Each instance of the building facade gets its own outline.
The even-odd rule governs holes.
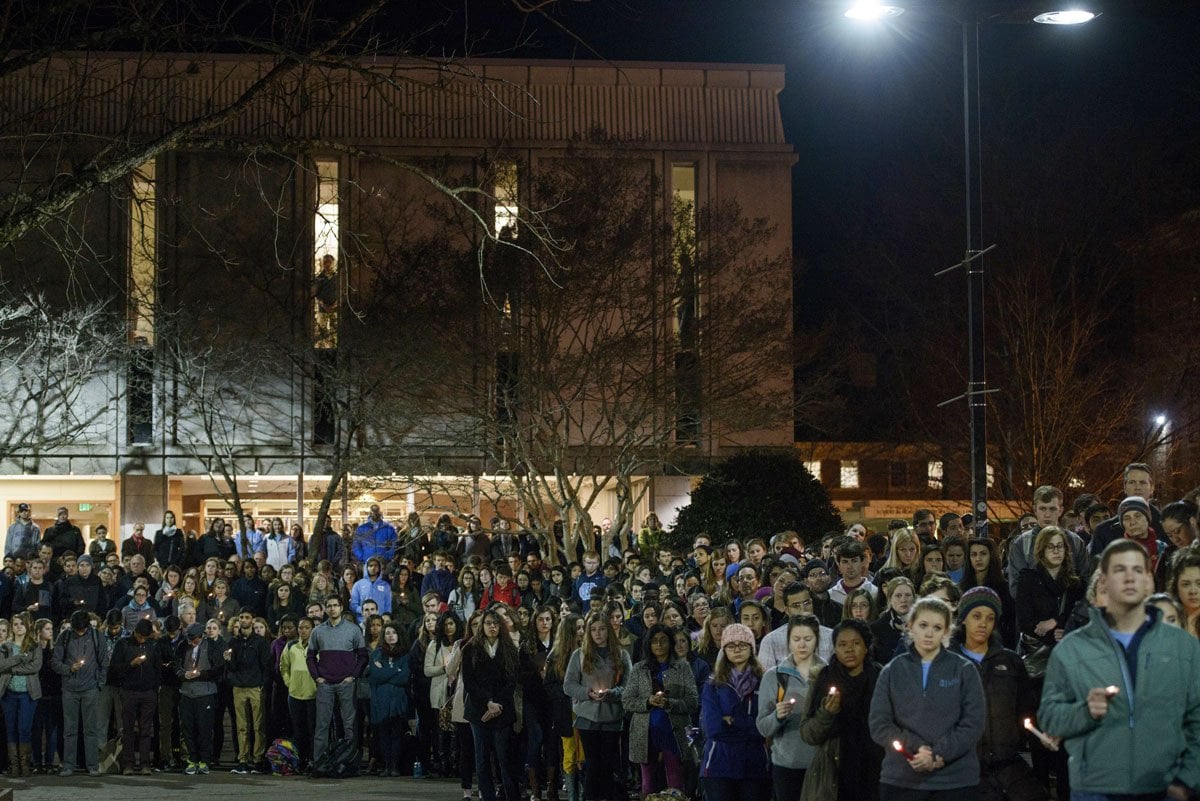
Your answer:
[[[9,111],[0,190],[12,198],[66,197],[4,242],[7,301],[54,309],[90,360],[63,357],[60,330],[37,341],[62,367],[29,382],[30,349],[8,348],[0,378],[12,422],[0,447],[0,505],[9,520],[24,500],[44,523],[64,504],[88,534],[100,522],[124,533],[137,521],[152,530],[166,508],[197,530],[236,503],[248,513],[310,525],[319,507],[353,522],[375,501],[393,518],[411,511],[621,519],[636,526],[650,510],[669,522],[706,461],[745,447],[792,447],[790,371],[792,147],[784,139],[778,104],[784,70],[760,65],[480,61],[309,66],[278,77],[275,63],[245,57],[80,56],[53,59],[0,80],[0,103]]]

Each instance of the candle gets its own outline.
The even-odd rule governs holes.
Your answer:
[[[1111,698],[1119,694],[1119,688],[1114,685],[1110,685],[1104,690],[1106,697]]]
[[[1053,742],[1049,736],[1035,727],[1030,718],[1026,718],[1024,721],[1024,728],[1036,736],[1046,747],[1050,747]]]
[[[838,691],[836,687],[831,686],[828,691],[828,695],[832,696],[837,694]]]
[[[909,752],[899,740],[893,740],[892,746],[904,759],[909,760],[913,759],[913,755]]]

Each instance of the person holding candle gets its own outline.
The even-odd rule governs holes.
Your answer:
[[[974,798],[974,788],[979,784],[979,763],[976,746],[984,730],[986,704],[979,676],[971,661],[941,645],[951,626],[951,610],[941,599],[928,597],[918,600],[909,614],[908,625],[911,642],[908,648],[882,669],[871,700],[869,724],[873,739],[885,749],[880,782],[880,800],[943,801]]]
[[[75,773],[80,725],[83,724],[85,762],[90,776],[99,776],[99,738],[96,710],[99,688],[107,673],[109,651],[100,643],[100,635],[91,625],[89,613],[77,609],[70,617],[70,629],[62,633],[56,641],[52,657],[52,667],[63,677],[64,739],[63,765],[59,776],[71,776]]]
[[[879,773],[884,751],[872,740],[868,724],[868,713],[880,669],[868,657],[872,640],[870,629],[863,621],[848,619],[838,624],[833,633],[833,659],[819,674],[809,698],[808,710],[801,724],[801,738],[810,745],[817,747],[805,778],[801,801],[877,801],[879,794]]]
[[[762,671],[754,652],[754,634],[746,625],[734,623],[726,627],[722,633],[721,648],[714,670],[701,692],[700,721],[705,741],[700,760],[700,781],[707,801],[765,801],[770,795],[770,768],[763,739],[757,727],[758,692]]]
[[[221,640],[215,636],[220,630],[215,620],[209,620],[207,624],[196,622],[189,625],[184,633],[185,639],[177,647],[174,663],[177,677],[180,681],[180,720],[181,738],[185,746],[188,761],[185,770],[186,775],[208,774],[213,755],[214,709],[216,705],[218,687],[217,683],[225,669]]]
[[[656,782],[656,763],[662,764],[667,786],[681,791],[685,789],[684,763],[690,756],[686,733],[699,702],[694,676],[688,663],[674,654],[672,646],[672,630],[663,623],[651,625],[645,636],[645,658],[633,666],[622,702],[631,717],[629,735],[629,761],[641,766],[641,792],[645,796],[662,789]]]
[[[572,708],[575,714],[575,727],[579,734],[587,760],[584,785],[584,800],[589,801],[618,801],[624,797],[624,790],[613,781],[613,773],[620,764],[620,740],[624,716],[622,698],[632,665],[628,653],[619,646],[610,618],[602,611],[591,611],[585,619],[586,633],[581,647],[572,653],[563,681],[563,690],[572,700]]]
[[[154,623],[149,619],[141,619],[134,625],[132,635],[120,639],[113,649],[108,680],[120,689],[122,704],[122,752],[120,758],[123,775],[133,775],[135,758],[140,757],[140,771],[142,775],[152,775],[151,755],[153,728],[157,710],[157,697],[161,679],[161,667],[159,655],[154,638]]]
[[[1068,756],[1073,798],[1108,799],[1127,796],[1186,799],[1200,787],[1200,643],[1185,631],[1162,623],[1159,609],[1144,604],[1151,587],[1151,559],[1143,547],[1132,539],[1117,539],[1105,547],[1100,558],[1101,581],[1109,599],[1104,609],[1092,609],[1089,623],[1067,636],[1049,656],[1038,720],[1046,734],[1063,738]]]
[[[818,654],[821,627],[818,619],[810,614],[791,616],[785,628],[789,654],[763,675],[759,690],[757,726],[760,734],[771,739],[770,751],[772,780],[775,801],[799,801],[805,775],[815,750],[800,737],[800,724],[808,707],[810,688],[825,663]]]
[[[957,615],[958,622],[951,640],[951,648],[972,661],[978,670],[987,704],[987,713],[983,735],[978,748],[980,760],[980,783],[975,796],[980,801],[1046,801],[1049,793],[1020,755],[1026,744],[1024,729],[1032,728],[1037,698],[1020,656],[1003,646],[997,627],[1004,610],[1003,596],[992,587],[976,586],[967,590],[961,599]],[[1051,738],[1040,740],[1044,746],[1057,748],[1057,743]]]

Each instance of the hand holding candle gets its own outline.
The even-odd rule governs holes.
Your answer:
[[[1024,728],[1037,737],[1042,744],[1048,749],[1053,750],[1057,750],[1057,743],[1048,735],[1036,728],[1029,717],[1024,720]]]
[[[826,696],[823,701],[822,706],[823,710],[832,714],[836,714],[840,711],[841,703],[841,698],[840,691],[835,687],[830,687]]]
[[[1103,688],[1092,688],[1088,693],[1086,700],[1086,704],[1089,715],[1095,720],[1102,720],[1107,713],[1110,700],[1119,693],[1119,688],[1111,685]]]
[[[893,740],[892,745],[893,749],[903,758],[907,761],[913,759],[914,755],[906,749],[900,740]]]

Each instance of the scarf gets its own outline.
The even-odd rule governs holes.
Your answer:
[[[729,680],[729,684],[738,696],[740,700],[745,701],[757,691],[759,679],[750,669],[741,670],[733,669],[730,674]]]
[[[1151,572],[1157,568],[1157,563],[1159,558],[1157,533],[1153,527],[1149,527],[1145,539],[1139,539],[1127,536],[1129,534],[1122,534],[1125,538],[1135,541],[1145,548],[1150,558]]]

